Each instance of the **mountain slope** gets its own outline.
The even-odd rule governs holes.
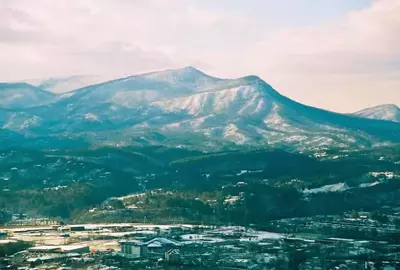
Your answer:
[[[400,123],[400,108],[397,106],[393,104],[384,104],[386,105],[381,105],[365,109],[355,113],[353,115],[360,117],[372,119],[383,120],[391,121]]]
[[[54,94],[44,91],[41,89],[25,83],[0,83],[0,108],[7,109],[22,109],[41,105],[50,102],[55,98]]]
[[[286,146],[301,150],[323,149],[328,148],[369,147],[386,143],[400,143],[400,123],[373,120],[335,113],[303,105],[283,96],[256,75],[231,80],[214,78],[192,67],[182,68],[127,77],[86,87],[59,96],[51,103],[41,106],[20,110],[7,111],[5,117],[0,117],[4,128],[34,137],[68,138],[68,142],[79,141],[95,146],[110,145],[114,146],[135,145],[163,145],[175,147],[193,147],[214,150],[239,146]]]
[[[105,76],[85,75],[78,75],[74,76],[64,77],[58,78],[38,79],[26,80],[25,82],[32,85],[52,93],[63,93],[72,91],[77,89],[82,88],[109,80],[110,78]]]

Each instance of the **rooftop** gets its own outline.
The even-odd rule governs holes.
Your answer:
[[[165,245],[180,246],[181,244],[180,242],[161,237],[157,237],[159,238],[155,238],[145,243],[146,244],[150,247],[151,244],[153,246],[151,247],[159,246],[157,245],[161,246]]]

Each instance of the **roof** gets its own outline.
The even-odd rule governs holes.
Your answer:
[[[87,248],[89,247],[86,245],[69,245],[67,246],[60,246],[60,248],[64,251],[68,251],[80,249]]]
[[[179,255],[180,253],[178,249],[171,249],[166,252],[168,255]]]
[[[56,255],[48,255],[39,257],[32,258],[28,258],[27,261],[28,262],[45,261],[51,260],[59,258],[64,258],[64,256]]]
[[[161,247],[165,245],[166,246],[181,246],[181,243],[177,241],[168,239],[167,238],[157,237],[159,238],[155,238],[145,243],[149,247],[155,247],[154,245],[159,246],[161,246]],[[155,244],[153,245],[151,244]]]
[[[156,241],[154,242],[153,242],[149,244],[148,243],[148,247],[153,248],[161,248],[163,246],[160,242]]]
[[[46,261],[57,259],[61,259],[70,257],[74,257],[81,256],[77,253],[71,253],[67,254],[56,254],[46,255],[38,257],[30,258],[27,259],[27,262]]]
[[[38,246],[32,247],[27,250],[32,251],[52,251],[59,250],[64,252],[73,251],[79,249],[88,248],[88,246],[86,245],[62,245],[60,246]]]
[[[146,244],[137,240],[121,240],[123,241],[119,241],[120,246],[121,245],[136,246],[141,246]]]
[[[44,250],[48,251],[60,249],[60,246],[34,246],[36,247],[32,247],[27,250],[32,251],[39,251]]]
[[[332,238],[326,238],[329,240],[338,241],[349,242],[353,242],[356,240],[352,239],[340,238],[330,237]]]

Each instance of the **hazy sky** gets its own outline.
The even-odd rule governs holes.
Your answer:
[[[87,74],[120,76],[154,70],[192,65],[212,75],[222,77],[238,77],[250,74],[257,74],[283,94],[306,104],[342,112],[351,112],[365,107],[386,103],[400,104],[400,0],[194,0],[0,0],[0,80],[5,81]]]

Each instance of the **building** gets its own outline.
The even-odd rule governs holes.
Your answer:
[[[69,226],[61,226],[57,228],[57,231],[60,233],[70,232],[71,231]]]
[[[151,240],[147,242],[141,242],[133,240],[120,241],[121,253],[125,256],[133,258],[142,258],[147,256],[149,252],[154,253],[160,253],[162,254],[172,249],[175,249],[182,245],[178,242],[173,240],[159,237]]]
[[[180,262],[180,251],[177,249],[171,249],[165,252],[165,260],[169,263],[175,264]]]
[[[4,231],[0,231],[0,240],[3,240],[7,238],[8,237],[8,233]]]
[[[72,225],[70,226],[69,227],[71,232],[83,231],[87,230],[86,229],[84,225]]]
[[[145,243],[147,247],[149,252],[162,253],[163,253],[171,249],[173,249],[181,246],[181,243],[177,241],[161,237],[157,237]]]
[[[121,253],[124,255],[128,257],[135,258],[140,258],[147,257],[148,249],[146,244],[144,243],[139,242],[135,241],[121,241],[120,243],[121,249]]]

